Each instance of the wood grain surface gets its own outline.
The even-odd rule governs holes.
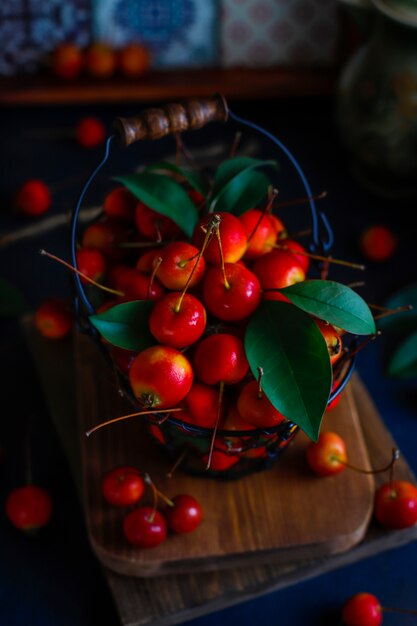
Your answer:
[[[79,425],[81,437],[83,481],[87,526],[92,546],[103,565],[121,574],[137,576],[152,576],[170,573],[180,573],[280,561],[285,562],[332,554],[349,549],[363,538],[372,512],[374,487],[373,476],[350,471],[325,479],[316,477],[309,469],[305,460],[305,449],[309,440],[300,432],[272,469],[231,481],[189,476],[178,469],[171,478],[165,477],[173,463],[148,435],[143,418],[137,417],[99,430],[87,438],[84,433],[98,423],[132,412],[132,408],[116,392],[114,374],[93,342],[82,334],[75,337],[75,362]],[[141,550],[128,544],[123,535],[122,526],[126,511],[106,505],[100,490],[101,481],[106,471],[121,465],[132,465],[149,474],[159,489],[170,497],[180,493],[192,494],[201,503],[205,516],[204,523],[191,535],[170,535],[167,541],[152,550]],[[370,465],[351,391],[347,390],[338,406],[330,413],[325,425],[342,435],[350,452],[351,463],[367,469]],[[149,504],[153,494],[149,488]]]
[[[341,553],[286,563],[277,562],[268,564],[187,574],[145,578],[120,575],[105,567],[104,571],[123,626],[165,626],[182,623],[199,616],[222,609],[350,564],[379,553],[404,545],[417,538],[417,527],[396,531],[388,531],[371,520],[364,539],[352,548]],[[81,488],[79,434],[76,424],[76,412],[74,388],[73,347],[71,339],[56,343],[44,340],[34,329],[32,317],[23,319],[23,327],[31,353],[37,368],[52,420],[71,464],[77,485]],[[352,398],[357,408],[370,461],[373,467],[380,467],[395,444],[379,415],[371,398],[358,376],[354,374],[351,386]],[[405,459],[401,456],[396,468],[396,476],[405,480],[416,481]],[[376,485],[385,480],[384,474],[375,477]]]
[[[179,98],[198,97],[209,97],[218,91],[228,98],[256,100],[262,98],[332,94],[334,90],[337,73],[334,68],[295,68],[273,67],[268,68],[201,69],[197,70],[154,71],[138,80],[127,80],[118,78],[102,81],[95,81],[88,77],[72,82],[66,82],[47,75],[31,77],[27,76],[0,79],[0,105],[13,105],[26,106],[35,105],[105,103],[149,102]]]

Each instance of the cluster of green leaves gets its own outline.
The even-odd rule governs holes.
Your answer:
[[[148,166],[141,172],[119,177],[116,179],[128,188],[137,198],[156,211],[170,218],[184,231],[187,236],[191,238],[200,216],[197,208],[188,195],[180,181],[173,177],[165,175],[168,171],[185,181],[205,198],[209,211],[230,212],[238,215],[258,204],[267,194],[270,184],[269,178],[258,169],[268,167],[277,168],[276,161],[265,161],[248,157],[237,157],[224,161],[216,170],[213,181],[209,181],[198,172],[179,167],[169,162],[159,162]]]
[[[410,306],[410,310],[401,312],[397,314],[380,319],[378,323],[379,328],[385,332],[389,333],[396,341],[396,346],[389,359],[387,370],[388,375],[396,378],[407,379],[412,379],[417,377],[417,282],[409,285],[392,296],[386,303],[387,308],[391,309]]]
[[[376,333],[374,319],[367,305],[360,296],[350,288],[332,281],[308,280],[281,290],[291,302],[264,301],[251,318],[245,335],[245,348],[252,373],[257,377],[257,369],[260,365],[264,372],[262,384],[266,394],[274,406],[315,440],[318,436],[322,419],[332,387],[332,370],[326,343],[312,316],[322,319],[350,333],[363,335]],[[136,197],[155,210],[171,218],[191,238],[200,215],[181,184],[184,180],[204,197],[209,211],[227,211],[238,215],[258,204],[266,197],[271,184],[269,178],[261,169],[278,167],[275,162],[243,157],[238,157],[221,162],[209,186],[203,177],[193,171],[185,170],[170,163],[162,162],[149,166],[142,172],[118,178]],[[120,304],[98,315],[90,316],[91,322],[110,343],[122,348],[139,351],[155,343],[149,331],[148,320],[153,304],[148,301],[138,301]],[[166,176],[167,170],[177,176]]]

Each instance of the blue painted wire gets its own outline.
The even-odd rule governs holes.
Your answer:
[[[291,162],[295,168],[302,182],[309,200],[312,224],[312,230],[313,242],[316,247],[320,245],[319,226],[317,211],[310,187],[308,182],[298,162],[292,154],[280,140],[268,131],[256,124],[242,118],[236,115],[230,109],[228,111],[230,118],[239,123],[247,126],[255,130],[264,135],[268,138],[280,148]]]
[[[81,206],[85,195],[91,183],[97,174],[108,160],[110,151],[110,145],[114,137],[115,136],[111,136],[106,140],[105,153],[102,160],[90,176],[83,188],[77,202],[76,207],[72,216],[71,231],[71,246],[72,264],[77,270],[76,249],[76,235],[78,218]],[[95,313],[95,311],[88,299],[86,295],[80,278],[78,274],[75,274],[75,280],[77,291],[87,312],[91,315]]]

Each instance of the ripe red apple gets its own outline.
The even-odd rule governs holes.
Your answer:
[[[402,529],[410,527],[417,523],[417,487],[408,481],[400,480],[395,480],[379,487],[375,496],[375,516],[379,523],[385,527],[392,529]]]
[[[345,626],[380,626],[382,623],[382,608],[377,598],[372,594],[364,592],[353,595],[344,605],[342,611],[342,621]]]
[[[277,239],[277,232],[275,223],[273,223],[268,214],[256,209],[250,209],[241,215],[239,218],[244,228],[248,241],[247,248],[244,255],[244,260],[252,260],[272,251]]]
[[[51,205],[51,194],[48,186],[42,180],[36,179],[32,179],[26,181],[19,189],[15,197],[15,202],[16,210],[23,215],[33,217],[41,215],[49,210]]]
[[[80,75],[83,65],[83,53],[77,45],[70,43],[61,43],[53,50],[51,60],[51,66],[53,74],[58,77],[65,80],[74,80]]]
[[[344,464],[347,460],[346,446],[344,440],[336,433],[328,431],[320,434],[317,443],[312,442],[308,444],[306,451],[307,462],[314,473],[320,476],[331,476],[342,472],[347,468]]]
[[[238,321],[247,317],[253,313],[259,305],[261,298],[261,290],[258,278],[242,264],[238,263],[226,263],[224,267],[224,275],[221,266],[214,266],[209,269],[204,279],[203,290],[203,299],[209,311],[219,319],[227,321]]]
[[[226,263],[234,263],[243,257],[247,246],[247,239],[245,231],[242,224],[238,218],[230,213],[221,212],[216,214],[220,217],[220,222],[219,231],[224,260]],[[213,216],[209,215],[200,219],[194,231],[192,242],[200,250],[202,246],[205,238],[205,230],[207,230],[209,223]],[[209,263],[219,264],[221,259],[218,241],[215,233],[204,251],[204,257]]]
[[[128,223],[131,223],[134,217],[135,208],[137,203],[136,198],[124,187],[116,187],[107,194],[104,200],[103,205],[104,213],[109,217],[116,218]]]
[[[114,50],[107,44],[100,42],[93,43],[86,49],[84,62],[85,64],[85,68],[90,75],[96,78],[103,79],[108,78],[113,74],[116,67],[116,56]]]
[[[282,422],[285,418],[272,404],[266,396],[264,392],[259,393],[259,383],[255,380],[247,383],[242,389],[239,396],[237,406],[240,414],[245,421],[254,426],[260,428],[269,428],[277,425]]]
[[[160,343],[177,348],[184,348],[198,341],[204,332],[206,325],[206,312],[204,307],[198,299],[190,294],[185,294],[181,301],[179,308],[178,307],[181,296],[181,292],[170,292],[161,298],[155,305],[149,317],[149,327],[152,334]]]
[[[300,264],[292,253],[284,250],[275,250],[262,256],[256,260],[253,268],[253,272],[258,278],[260,282],[262,290],[264,290],[263,297],[266,299],[277,299],[282,300],[282,295],[276,291],[269,291],[283,288],[298,282],[305,280],[305,274]]]
[[[137,78],[142,76],[147,73],[150,67],[151,57],[150,51],[147,47],[140,43],[132,42],[124,46],[119,50],[117,58],[117,64],[120,71],[123,75],[129,78]]]
[[[187,357],[177,350],[169,346],[157,345],[146,349],[138,354],[131,366],[129,372],[129,379],[134,395],[145,407],[159,409],[174,407],[186,396],[190,389],[193,381],[193,371]]]
[[[222,382],[229,384],[236,383],[243,379],[248,371],[249,367],[242,340],[233,335],[225,333],[220,333],[208,336],[199,342],[196,346],[193,362],[196,375],[202,382],[209,385],[213,385]]]

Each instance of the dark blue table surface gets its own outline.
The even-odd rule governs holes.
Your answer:
[[[15,320],[2,321],[0,349],[1,356],[2,410],[0,429],[0,624],[10,626],[115,626],[120,622],[101,570],[88,544],[81,510],[64,453],[50,420],[35,370]],[[298,157],[315,193],[326,188],[329,196],[320,203],[335,231],[334,256],[362,261],[357,245],[360,230],[379,221],[391,227],[399,236],[399,248],[393,259],[382,264],[368,264],[362,295],[370,302],[382,303],[391,292],[417,279],[415,232],[409,225],[413,202],[382,199],[370,194],[353,179],[334,124],[334,101],[330,98],[295,99],[266,102],[231,102],[234,112],[273,131]],[[110,133],[113,117],[132,113],[138,107],[120,106],[2,109],[0,227],[1,233],[26,226],[28,221],[10,213],[10,198],[19,184],[29,178],[43,178],[54,190],[52,214],[65,213],[73,207],[83,182],[101,158],[102,149],[83,150],[63,131],[70,130],[81,116],[94,113],[102,119]],[[190,622],[195,626],[223,623],[249,625],[256,621],[297,626],[337,624],[340,606],[353,593],[365,590],[375,593],[384,605],[417,609],[417,543],[412,543],[316,578]],[[385,341],[383,336],[360,353],[357,367],[385,422],[412,468],[417,471],[417,396],[415,382],[395,381],[384,375]],[[31,311],[48,296],[70,294],[68,273],[36,253],[42,246],[68,259],[68,230],[63,227],[1,249],[0,276],[14,282],[23,292]],[[51,524],[35,537],[25,536],[11,526],[4,515],[4,502],[9,490],[25,481],[25,434],[28,418],[32,414],[32,454],[35,481],[49,489],[56,505]],[[105,172],[105,177],[127,171],[160,153],[172,151],[172,143],[155,142],[116,151]],[[205,146],[221,138],[231,142],[235,129],[228,126],[206,129],[186,138],[191,148]],[[284,159],[278,184],[282,200],[301,196],[303,191]],[[332,277],[345,282],[364,279],[352,270],[334,269]],[[103,178],[95,183],[85,202],[92,205],[103,193]],[[383,622],[391,625],[413,623],[403,616],[387,614]],[[305,208],[290,208],[281,213],[284,220],[302,215]],[[275,156],[271,145],[264,145],[261,150]]]

